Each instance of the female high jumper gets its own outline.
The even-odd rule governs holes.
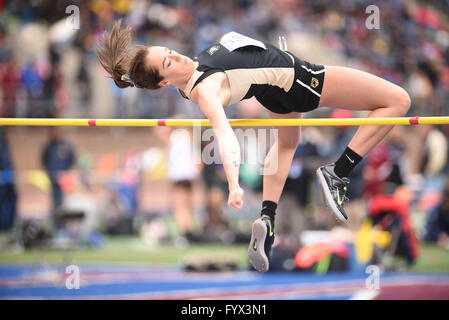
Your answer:
[[[217,140],[229,187],[228,205],[238,210],[242,209],[244,192],[239,185],[240,148],[223,108],[253,96],[266,108],[271,118],[301,118],[301,114],[323,106],[356,110],[370,110],[369,117],[400,117],[406,114],[410,106],[410,97],[404,89],[372,74],[345,67],[316,65],[300,59],[293,54],[267,43],[233,32],[227,33],[217,42],[200,52],[193,60],[166,47],[156,46],[133,47],[131,28],[121,28],[120,20],[103,37],[103,46],[99,45],[96,52],[100,62],[119,88],[134,87],[153,90],[172,85],[178,88],[182,96],[198,105],[210,122]],[[300,127],[278,127],[278,138],[266,155],[264,169],[277,160],[278,170],[273,174],[263,174],[263,198],[261,216],[252,223],[252,235],[248,250],[249,261],[257,271],[264,272],[269,269],[269,255],[274,239],[274,227],[275,213],[291,164],[293,156],[300,140]],[[366,125],[359,128],[346,148],[336,162],[317,168],[317,175],[331,213],[339,222],[345,222],[348,218],[344,209],[345,194],[349,183],[348,175],[368,152],[384,138],[393,126],[382,126]]]

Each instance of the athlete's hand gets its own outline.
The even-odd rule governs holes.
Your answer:
[[[229,206],[239,210],[242,208],[243,204],[243,200],[244,190],[239,187],[237,187],[229,191],[228,204]]]

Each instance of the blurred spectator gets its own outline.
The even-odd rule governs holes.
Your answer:
[[[142,166],[140,154],[133,151],[128,150],[124,158],[122,168],[117,168],[108,179],[106,186],[107,194],[102,211],[103,218],[105,219],[106,233],[113,235],[126,235],[135,234],[136,230],[135,225],[135,219],[138,214],[140,209],[139,194],[141,184],[142,172]]]
[[[205,184],[206,191],[205,198],[205,206],[207,215],[204,224],[204,232],[212,240],[217,240],[217,237],[222,230],[227,228],[228,224],[224,216],[223,208],[226,204],[228,196],[228,186],[226,176],[223,165],[221,163],[219,154],[214,153],[219,150],[216,144],[216,138],[211,141],[202,141],[202,156],[206,155],[212,161],[207,161],[203,158],[202,178]]]
[[[449,180],[447,180],[445,185],[441,193],[442,198],[440,203],[435,207],[427,213],[426,225],[425,232],[423,239],[426,241],[437,243],[441,247],[449,248]]]
[[[392,161],[390,157],[390,152],[388,144],[385,142],[381,142],[373,149],[367,157],[367,164],[365,169],[363,173],[364,179],[364,195],[368,197],[374,196],[378,194],[383,194],[385,190],[387,181],[389,176],[392,169]]]
[[[396,191],[397,187],[402,186],[406,180],[406,176],[409,174],[407,165],[404,160],[404,145],[403,138],[405,134],[405,130],[402,126],[397,126],[392,129],[390,134],[386,137],[384,141],[371,151],[366,160],[366,165],[363,171],[364,187],[363,192],[366,197],[371,197],[380,194],[392,194]]]
[[[2,100],[0,102],[0,117],[11,117],[15,116],[16,108],[17,101],[20,88],[20,75],[19,64],[13,56],[11,59],[7,60],[3,63],[0,63],[0,96],[2,96]]]
[[[198,176],[199,169],[195,162],[195,157],[190,130],[184,129],[170,130],[168,150],[168,177],[172,184],[172,205],[174,212],[174,217],[180,233],[187,241],[195,241],[194,230],[194,217],[193,194],[193,189],[195,181]]]
[[[109,178],[106,185],[107,195],[102,208],[102,215],[105,232],[111,235],[129,235],[135,233],[134,226],[134,219],[138,212],[138,194],[140,182],[139,174],[133,170],[125,167],[124,169],[116,172]]]
[[[63,132],[61,127],[52,127],[49,131],[48,141],[43,147],[41,157],[41,162],[48,176],[51,183],[52,195],[52,201],[51,220],[53,224],[53,227],[57,229],[58,227],[55,217],[57,211],[61,206],[63,202],[63,192],[61,188],[59,178],[61,173],[70,169],[75,162],[75,153],[72,144],[63,137]]]
[[[369,202],[369,210],[368,208],[369,217],[377,228],[391,233],[390,251],[392,249],[392,254],[403,257],[409,266],[413,265],[416,261],[420,254],[420,250],[419,241],[416,235],[412,221],[409,201],[402,197],[400,192],[396,192],[394,195],[388,195],[379,193],[373,196]]]
[[[7,231],[12,229],[16,217],[17,199],[17,194],[14,182],[14,172],[9,146],[7,132],[5,127],[0,127],[0,231]]]
[[[418,126],[419,133],[422,137],[424,150],[423,151],[421,160],[420,171],[423,174],[427,181],[426,189],[441,190],[444,184],[444,178],[443,173],[448,161],[448,139],[436,126],[432,125]]]

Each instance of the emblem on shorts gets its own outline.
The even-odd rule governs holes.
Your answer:
[[[218,46],[220,45],[216,45],[207,50],[207,52],[211,55],[212,55],[217,51],[218,51],[220,47]]]
[[[315,77],[312,77],[311,84],[309,85],[313,88],[316,88],[319,84],[318,78],[317,80]]]

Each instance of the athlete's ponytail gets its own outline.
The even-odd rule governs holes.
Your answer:
[[[146,69],[145,64],[146,58],[148,54],[149,47],[132,48],[132,35],[130,26],[121,30],[121,19],[114,24],[110,32],[103,33],[103,47],[98,45],[95,51],[98,59],[103,67],[109,74],[119,88],[125,88],[130,86],[134,86],[139,88],[154,89],[161,88],[158,84],[162,79],[156,69]]]
[[[125,88],[132,85],[129,81],[122,80],[122,76],[128,74],[128,72],[131,54],[131,44],[132,38],[131,33],[131,29],[128,27],[124,29],[120,29],[121,23],[121,19],[114,24],[112,31],[103,33],[103,47],[97,46],[96,51],[96,55],[102,66],[109,74],[119,88]]]

